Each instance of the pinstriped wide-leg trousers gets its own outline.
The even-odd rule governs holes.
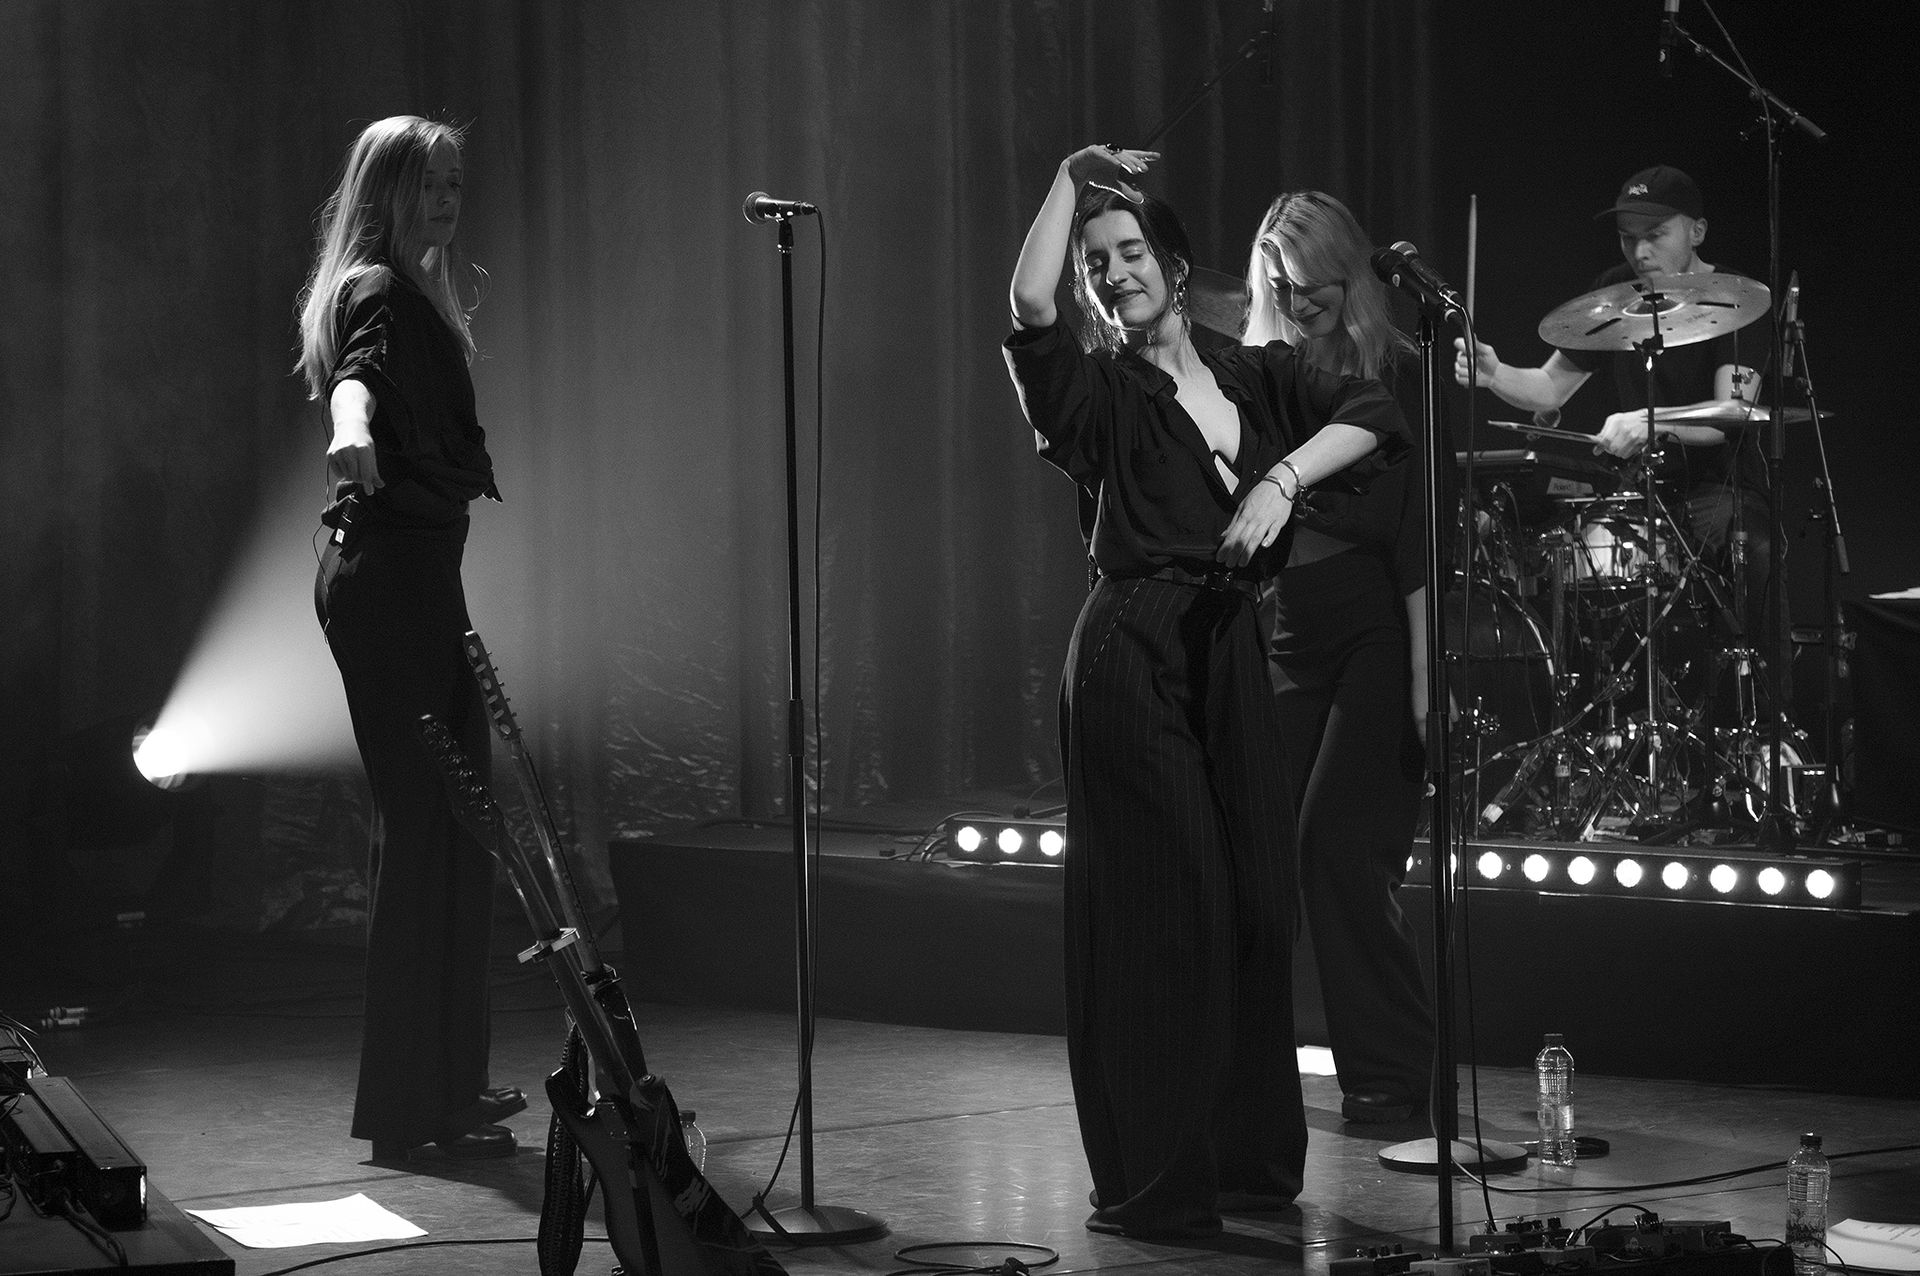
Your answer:
[[[1076,626],[1063,679],[1061,729],[1067,779],[1069,853],[1065,870],[1068,1044],[1079,1122],[1094,1184],[1095,1225],[1136,1232],[1205,1233],[1219,1228],[1218,1195],[1224,1191],[1292,1199],[1301,1188],[1307,1138],[1293,1035],[1291,973],[1296,875],[1292,799],[1254,605],[1246,595],[1157,580],[1103,579],[1093,588]]]

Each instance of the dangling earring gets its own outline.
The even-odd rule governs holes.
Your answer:
[[[1187,279],[1183,274],[1176,283],[1173,300],[1173,309],[1176,315],[1184,315],[1187,308],[1188,302]]]

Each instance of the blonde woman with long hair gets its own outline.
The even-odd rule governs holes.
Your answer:
[[[1423,731],[1426,706],[1424,512],[1418,457],[1355,493],[1324,486],[1303,494],[1288,565],[1275,579],[1271,595],[1270,658],[1296,798],[1304,914],[1316,953],[1331,1044],[1348,1121],[1383,1124],[1411,1119],[1428,1102],[1433,1044],[1432,1012],[1412,931],[1395,898],[1415,830],[1424,785]],[[1393,392],[1409,422],[1418,425],[1420,365],[1413,343],[1392,324],[1388,292],[1369,266],[1370,242],[1343,203],[1318,191],[1282,194],[1264,217],[1249,257],[1247,345],[1281,338],[1318,368],[1381,380]]]
[[[351,1136],[372,1141],[373,1160],[402,1163],[428,1144],[455,1159],[511,1155],[516,1138],[499,1120],[526,1107],[518,1087],[493,1087],[489,1075],[488,969],[493,873],[489,856],[458,824],[417,730],[421,714],[440,717],[484,775],[489,748],[488,716],[461,647],[469,623],[460,570],[472,499],[498,497],[467,367],[475,349],[450,262],[464,182],[460,131],[416,116],[396,116],[366,126],[348,152],[336,189],[322,208],[315,259],[300,300],[301,374],[326,413],[333,500],[322,517],[326,538],[316,585],[316,609],[341,676],[372,795],[365,1027]]]

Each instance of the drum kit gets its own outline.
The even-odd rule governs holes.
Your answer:
[[[1495,833],[1581,840],[1675,841],[1692,833],[1748,828],[1766,810],[1770,730],[1761,686],[1764,658],[1734,618],[1747,614],[1740,560],[1726,570],[1704,556],[1656,483],[1662,448],[1650,447],[1629,463],[1591,459],[1593,436],[1557,428],[1547,413],[1530,420],[1488,422],[1532,445],[1544,439],[1578,443],[1580,450],[1510,448],[1459,454],[1473,530],[1454,565],[1445,612],[1455,726],[1460,826],[1480,837]],[[1745,277],[1704,273],[1637,280],[1591,292],[1557,308],[1540,323],[1540,336],[1558,349],[1654,351],[1728,333],[1767,313],[1768,289]],[[1784,802],[1794,819],[1811,818],[1821,778],[1802,762],[1806,738],[1781,718],[1781,762],[1803,782]],[[1703,410],[1654,409],[1652,420],[1725,421],[1746,407],[1732,401]]]

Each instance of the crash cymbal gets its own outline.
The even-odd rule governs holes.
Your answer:
[[[1691,344],[1736,331],[1768,312],[1771,294],[1765,285],[1743,276],[1712,273],[1639,277],[1589,293],[1557,307],[1539,325],[1539,336],[1553,346],[1565,349],[1625,351],[1635,349],[1653,335],[1655,310],[1664,346]]]
[[[1244,330],[1249,294],[1244,280],[1226,273],[1195,266],[1188,276],[1188,314],[1193,322],[1222,335],[1238,340]]]

